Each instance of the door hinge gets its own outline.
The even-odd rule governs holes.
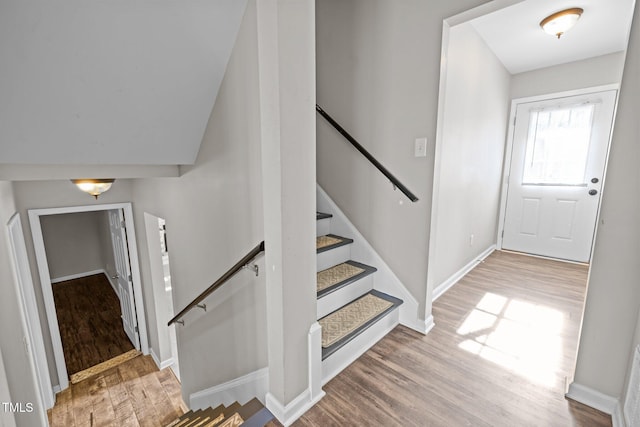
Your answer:
[[[123,227],[123,229],[126,225],[124,220],[122,220],[121,223],[121,227]]]
[[[504,230],[502,230],[501,237],[504,238]]]
[[[128,275],[128,281],[131,282],[132,282],[132,276],[130,275]]]
[[[139,333],[139,329],[138,326],[135,326],[134,329],[136,333]]]

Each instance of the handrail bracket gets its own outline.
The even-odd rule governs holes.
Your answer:
[[[256,264],[251,265],[250,263],[243,265],[242,269],[246,269],[250,270],[254,272],[256,277],[259,276],[259,266]]]

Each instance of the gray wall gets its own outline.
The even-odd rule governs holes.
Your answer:
[[[421,199],[418,203],[411,203],[399,192],[393,192],[390,183],[322,120],[318,118],[317,137],[317,168],[318,182],[346,214],[398,276],[427,313],[431,312],[431,290],[426,287],[428,250],[439,84],[442,25],[444,19],[486,2],[482,0],[461,0],[453,2],[428,2],[420,0],[324,0],[316,2],[317,26],[317,102]],[[426,136],[429,140],[426,158],[413,158],[414,138]]]
[[[634,337],[640,305],[640,263],[638,259],[640,252],[640,223],[637,216],[640,211],[640,170],[638,166],[640,156],[638,112],[640,108],[640,31],[640,8],[635,7],[634,22],[628,48],[611,148],[604,185],[600,219],[589,277],[588,289],[574,381],[613,397],[622,396],[628,371],[627,366],[634,347],[638,342]]]
[[[11,183],[0,181],[0,224],[2,228],[0,232],[0,283],[2,287],[2,298],[0,298],[0,324],[4,326],[0,327],[0,350],[7,381],[10,391],[12,402],[34,403],[34,413],[15,413],[15,421],[18,426],[30,427],[39,425],[44,408],[38,406],[36,402],[37,391],[34,384],[34,378],[22,338],[27,335],[22,326],[20,310],[21,305],[16,288],[12,256],[9,251],[9,244],[8,231],[6,225],[16,211]],[[0,397],[7,396],[3,391]]]
[[[441,143],[436,149],[436,173],[434,193],[435,227],[431,232],[435,250],[429,256],[429,278],[436,287],[495,243],[500,194],[503,157],[507,124],[510,75],[501,63],[470,24],[462,24],[451,28],[446,62],[447,66]]]
[[[105,245],[102,241],[103,237],[101,221],[105,220],[103,212],[82,212],[71,214],[49,215],[41,217],[41,223],[48,265],[52,281],[63,277],[96,271],[104,268],[106,263],[103,252]]]
[[[127,202],[131,202],[131,183],[127,180],[117,180],[109,191],[101,195],[97,201],[87,194],[80,191],[68,180],[58,181],[22,181],[13,183],[16,209],[21,215],[28,255],[30,261],[35,293],[40,314],[40,318],[45,347],[47,354],[52,385],[58,385],[58,381],[49,329],[45,311],[39,275],[37,267],[30,225],[27,212],[29,209],[50,208],[65,206],[85,206],[89,205]],[[145,310],[153,310],[153,305],[145,300]],[[150,344],[155,338],[154,333],[150,331]]]
[[[619,84],[622,76],[625,56],[625,51],[610,54],[588,59],[513,75],[511,85],[511,98],[513,99],[597,86],[609,84]]]
[[[150,262],[144,220],[144,212],[166,219],[171,256],[171,269],[174,305],[176,313],[181,309],[263,239],[262,198],[260,175],[260,135],[256,21],[255,2],[249,3],[195,166],[183,167],[181,178],[135,180],[133,186],[134,210],[140,255],[142,279],[145,284],[145,301],[152,301]],[[186,327],[178,326],[177,333],[183,396],[187,399],[191,393],[205,389],[267,366],[265,289],[264,274],[257,277],[248,271],[242,271],[206,301],[208,312],[197,310],[185,316]],[[154,311],[148,310],[149,325],[156,321]]]

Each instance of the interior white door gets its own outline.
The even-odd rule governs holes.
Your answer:
[[[520,104],[517,105],[502,240],[502,248],[511,250],[580,262],[589,262],[610,138],[617,91],[611,90],[589,94]]]
[[[140,350],[140,346],[138,333],[137,318],[135,310],[135,305],[128,250],[126,230],[124,226],[124,214],[122,209],[117,209],[108,211],[113,248],[115,261],[117,285],[121,307],[123,327],[125,332],[136,349]]]

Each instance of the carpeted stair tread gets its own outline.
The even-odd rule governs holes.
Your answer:
[[[334,217],[333,216],[333,215],[328,213],[317,212],[316,215],[316,220],[320,220],[330,218]]]
[[[378,291],[373,290],[368,293],[319,320],[322,330],[322,358],[325,359],[369,327],[396,307],[402,304],[401,300]]]
[[[318,236],[316,239],[316,245],[317,253],[319,253],[352,243],[353,243],[353,239],[348,238],[330,234],[322,236]]]
[[[370,274],[374,273],[377,269],[373,267],[350,260],[317,273],[317,297],[320,298],[333,292]]]

